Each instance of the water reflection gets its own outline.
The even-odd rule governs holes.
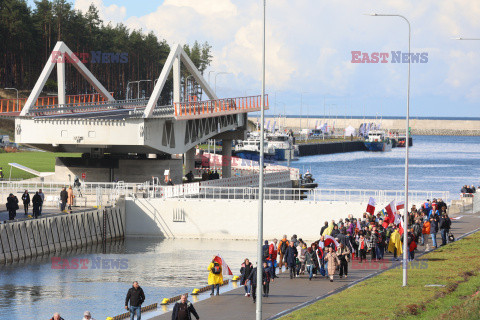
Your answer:
[[[10,314],[11,318],[26,319],[50,319],[54,312],[60,312],[65,319],[81,318],[83,311],[90,310],[97,320],[123,313],[125,294],[133,281],[139,281],[147,296],[145,304],[160,302],[163,298],[177,295],[207,284],[207,265],[215,254],[221,254],[237,275],[241,263],[245,257],[253,258],[256,254],[256,241],[178,240],[165,240],[132,238],[121,242],[109,243],[104,255],[102,245],[67,251],[47,256],[33,258],[1,266],[0,289],[0,314]],[[112,263],[106,264],[91,263],[98,260],[105,261],[121,260],[126,261],[126,269]],[[74,264],[81,260],[85,263]]]

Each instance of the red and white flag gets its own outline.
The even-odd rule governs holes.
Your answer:
[[[387,211],[388,219],[389,223],[393,223],[391,222],[395,221],[394,213],[396,212],[395,201],[394,199],[393,201],[389,203],[390,204],[385,207],[386,213]]]
[[[369,214],[374,215],[376,203],[374,198],[372,197],[370,197],[367,206],[366,212],[371,213]]]
[[[399,201],[401,202],[396,203],[396,209],[397,211],[405,208],[405,204],[404,201]]]
[[[324,245],[325,247],[329,246],[333,243],[335,245],[335,249],[337,249],[340,245],[337,241],[336,239],[329,235],[325,235],[324,238]]]
[[[231,270],[228,265],[222,257],[219,254],[215,256],[214,261],[218,263],[222,266],[222,275],[226,276],[227,275],[233,275],[232,271]]]

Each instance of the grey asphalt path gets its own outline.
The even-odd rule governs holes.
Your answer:
[[[355,260],[349,263],[349,269],[348,278],[339,279],[338,273],[335,277],[334,282],[322,277],[313,278],[311,282],[306,275],[290,280],[288,272],[281,273],[274,283],[270,283],[270,294],[268,298],[263,298],[263,319],[270,319],[281,313],[287,313],[292,309],[300,307],[316,299],[320,299],[361,281],[366,277],[370,277],[391,266],[393,256],[387,253],[385,261],[378,264],[360,264]],[[220,290],[220,295],[195,303],[194,305],[201,319],[221,319],[236,320],[255,319],[255,305],[250,298],[244,297],[244,287],[223,293]],[[480,228],[480,215],[459,214],[461,218],[452,222],[452,232],[457,238],[461,235]],[[171,319],[172,315],[168,313],[149,319],[162,320]],[[419,245],[419,250],[416,252],[417,256],[425,251],[425,247]],[[439,233],[437,243],[441,243],[441,238]],[[146,318],[149,313],[145,313]]]

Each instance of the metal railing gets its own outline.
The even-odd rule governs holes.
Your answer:
[[[372,190],[350,189],[309,189],[287,188],[264,188],[264,200],[276,200],[280,201],[293,200],[298,201],[300,200],[318,202],[322,201],[327,202],[368,202],[370,197],[374,197],[377,203],[387,203],[393,200],[400,201],[404,199],[404,192],[399,190]],[[252,187],[208,187],[200,186],[198,193],[189,193],[177,194],[173,197],[180,198],[218,199],[241,200],[253,200],[258,199],[258,188]],[[412,203],[418,203],[423,202],[427,199],[440,198],[447,202],[449,198],[449,191],[418,191],[414,190],[409,192],[409,201]]]

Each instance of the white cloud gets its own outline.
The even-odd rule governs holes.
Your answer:
[[[474,36],[480,26],[480,2],[472,0],[443,1],[433,0],[412,1],[408,0],[325,1],[309,0],[295,1],[277,0],[267,2],[267,88],[271,91],[280,90],[295,93],[307,91],[318,98],[324,94],[358,96],[388,95],[397,99],[403,99],[406,73],[406,64],[351,64],[351,51],[378,52],[407,51],[407,30],[405,22],[395,17],[368,17],[361,14],[369,12],[402,14],[410,19],[412,30],[412,52],[429,52],[429,63],[412,65],[412,94],[456,97],[468,96],[471,101],[480,101],[478,93],[479,80],[472,70],[479,67],[476,57],[480,51],[480,43],[465,45],[449,38],[459,35]],[[191,43],[195,40],[208,41],[213,47],[214,59],[211,70],[232,72],[235,76],[219,78],[223,86],[237,87],[237,94],[255,86],[259,88],[261,77],[261,26],[262,12],[261,1],[253,0],[165,0],[156,10],[143,16],[126,18],[125,7],[104,6],[102,0],[94,0],[105,20],[121,18],[127,26],[155,32],[160,38],[165,38],[170,43]],[[85,9],[92,0],[76,0],[75,7]]]
[[[74,8],[84,12],[88,11],[88,9],[91,4],[95,5],[98,10],[99,10],[99,14],[100,18],[104,21],[110,21],[116,23],[120,23],[125,19],[127,10],[126,7],[122,6],[121,7],[114,4],[107,6],[104,5],[102,0],[75,0]]]

